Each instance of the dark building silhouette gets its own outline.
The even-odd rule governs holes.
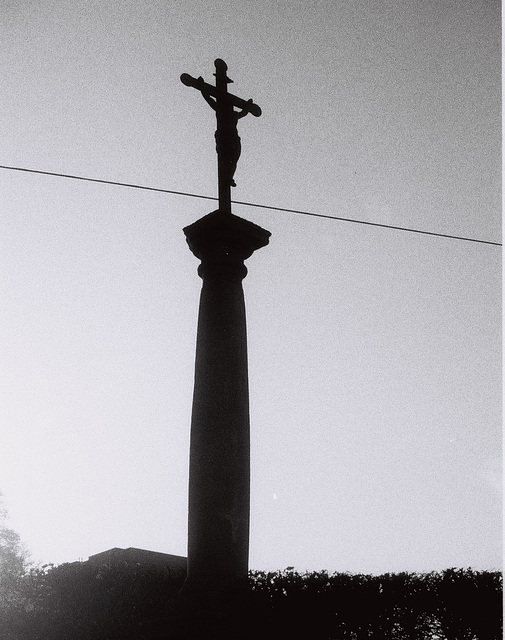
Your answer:
[[[139,566],[146,567],[167,568],[171,570],[177,570],[185,573],[187,568],[187,560],[185,557],[153,551],[130,547],[125,549],[121,548],[114,548],[89,556],[88,563],[99,565],[105,565],[113,567],[134,567]]]

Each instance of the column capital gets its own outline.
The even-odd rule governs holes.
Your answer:
[[[198,272],[202,276],[208,272],[207,267],[221,265],[225,267],[242,266],[244,261],[251,256],[254,251],[268,244],[271,233],[257,225],[233,214],[216,210],[183,229],[189,247],[193,254],[203,262]],[[242,278],[246,273],[245,266],[243,269]]]

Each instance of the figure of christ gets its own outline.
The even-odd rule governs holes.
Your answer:
[[[248,106],[239,111],[235,111],[232,104],[227,104],[221,105],[218,100],[212,97],[209,91],[206,90],[203,78],[199,77],[198,80],[200,84],[200,90],[203,96],[206,101],[216,113],[217,121],[217,129],[215,133],[216,144],[216,148],[218,156],[218,161],[221,165],[223,174],[222,178],[227,185],[234,187],[237,186],[233,177],[236,169],[237,163],[241,153],[241,142],[237,127],[237,123],[239,119],[245,116],[250,112]],[[246,102],[252,104],[252,98]]]

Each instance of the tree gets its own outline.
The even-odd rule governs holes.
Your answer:
[[[29,555],[24,544],[21,541],[19,534],[6,525],[7,517],[7,511],[2,501],[3,497],[0,492],[0,610],[15,603],[20,598],[21,584],[22,579],[27,573],[29,566],[28,559]]]
[[[30,564],[28,559],[29,555],[17,532],[7,526],[7,511],[3,502],[3,497],[0,492],[0,637],[4,640],[16,640],[21,637],[19,633],[19,625],[23,621],[25,612],[29,606],[29,596],[26,592],[26,578],[29,572]]]

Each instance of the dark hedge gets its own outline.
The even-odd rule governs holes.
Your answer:
[[[380,576],[341,573],[329,574],[325,571],[300,574],[294,571],[271,572],[251,571],[249,600],[242,617],[243,633],[237,633],[237,638],[252,637],[260,639],[355,640],[367,639],[396,640],[498,640],[502,638],[502,577],[500,573],[460,569],[449,569],[442,572],[385,574]],[[139,566],[101,567],[84,562],[30,570],[21,580],[16,598],[0,599],[0,639],[8,640],[141,640],[148,621],[161,618],[170,622],[178,592],[184,579],[182,573]]]

